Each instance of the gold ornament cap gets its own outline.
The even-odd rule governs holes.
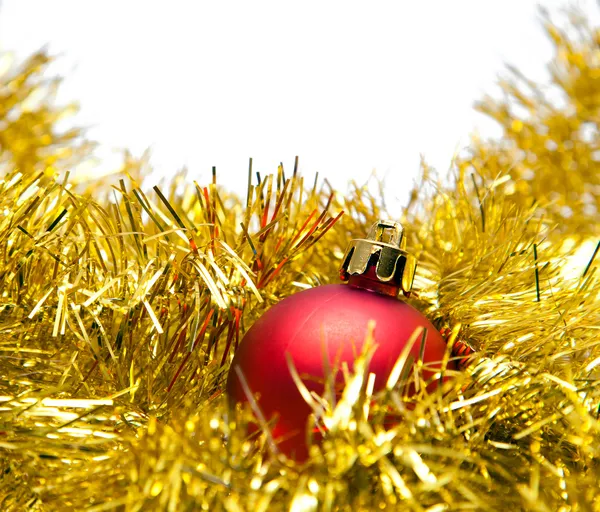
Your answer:
[[[405,251],[406,243],[403,226],[399,223],[389,220],[380,220],[370,228],[366,239],[356,239],[351,242],[344,257],[340,272],[340,280],[348,281],[348,285],[375,291],[386,295],[397,296],[401,290],[406,297],[410,296],[417,264],[416,258]]]

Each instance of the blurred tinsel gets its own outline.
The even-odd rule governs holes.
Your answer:
[[[600,303],[596,256],[600,216],[600,31],[575,12],[560,27],[543,18],[556,52],[551,64],[552,88],[535,84],[514,69],[502,83],[503,99],[486,98],[478,108],[500,122],[505,134],[498,140],[473,139],[470,150],[457,158],[449,185],[423,163],[423,182],[416,186],[402,220],[410,234],[409,245],[420,261],[413,302],[443,330],[477,350],[470,365],[432,395],[424,387],[409,408],[398,389],[370,398],[365,383],[369,353],[361,355],[350,378],[356,383],[336,407],[327,409],[332,427],[305,466],[270,454],[264,435],[246,434],[250,411],[229,412],[223,392],[224,376],[241,335],[270,305],[297,290],[333,281],[346,244],[382,216],[381,198],[356,185],[345,197],[322,182],[308,183],[293,170],[280,167],[276,174],[256,177],[251,168],[248,197],[237,198],[216,182],[196,184],[182,173],[150,191],[141,180],[149,164],[128,154],[119,172],[101,180],[74,179],[67,171],[94,148],[78,130],[58,131],[58,122],[73,109],[57,106],[52,96],[59,81],[42,78],[50,59],[43,51],[0,77],[0,254],[0,393],[0,510],[207,510],[211,511],[322,510],[600,510],[596,497],[600,475],[600,341]],[[404,420],[386,431],[382,418],[392,407]]]

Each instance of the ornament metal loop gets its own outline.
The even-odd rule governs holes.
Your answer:
[[[379,220],[377,223],[373,224],[368,233],[367,239],[373,240],[391,245],[404,250],[406,245],[404,235],[404,228],[400,223],[388,220]],[[384,242],[384,236],[387,232],[389,236],[388,242]]]
[[[405,296],[410,296],[417,264],[416,259],[405,250],[406,244],[403,227],[400,223],[389,220],[380,220],[370,228],[366,239],[357,239],[352,241],[347,250],[340,271],[340,277],[342,281],[347,281],[354,276],[362,276],[364,280],[383,285],[392,290],[395,296],[401,289]]]

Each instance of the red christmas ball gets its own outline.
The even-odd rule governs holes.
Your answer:
[[[331,366],[346,362],[351,369],[356,356],[361,352],[370,320],[375,320],[374,338],[378,346],[370,363],[369,371],[375,373],[375,391],[384,388],[391,371],[406,343],[417,328],[426,328],[423,361],[433,368],[440,368],[446,348],[443,338],[425,316],[411,306],[395,297],[400,287],[409,293],[416,264],[401,247],[400,240],[393,240],[391,245],[378,241],[376,233],[371,240],[358,240],[350,247],[342,271],[342,277],[349,280],[348,284],[329,285],[310,289],[286,298],[267,311],[247,332],[235,354],[228,379],[227,390],[231,403],[246,401],[247,397],[235,369],[239,367],[252,393],[258,397],[258,405],[268,420],[274,415],[279,416],[272,433],[281,451],[300,461],[307,457],[306,435],[307,421],[311,408],[303,399],[291,375],[285,355],[290,355],[295,367],[309,390],[322,394],[324,377],[323,356],[327,355]],[[387,282],[384,267],[390,256],[383,249],[393,249],[392,258],[397,263]],[[421,344],[417,341],[411,349],[411,355],[415,361],[420,357]],[[370,253],[365,256],[364,252],[366,245],[359,242],[367,242]],[[343,384],[341,372],[336,376],[338,383]],[[431,377],[431,372],[424,372],[425,379]],[[389,227],[390,222],[377,224]],[[362,250],[363,263],[358,258]],[[373,258],[373,246],[377,249]]]

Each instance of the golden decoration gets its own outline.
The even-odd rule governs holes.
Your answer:
[[[600,97],[600,32],[574,17],[564,30],[546,20],[557,53],[550,67],[565,104],[550,101],[542,88],[515,72],[503,84],[505,100],[485,99],[478,107],[501,123],[505,136],[497,141],[473,141],[471,153],[456,160],[457,178],[447,185],[426,167],[401,222],[408,229],[407,250],[419,260],[411,300],[448,334],[449,351],[459,337],[476,349],[472,363],[429,394],[417,365],[412,373],[399,361],[386,390],[374,396],[368,362],[378,340],[371,330],[366,350],[347,371],[347,387],[335,406],[330,397],[310,397],[327,429],[322,445],[312,445],[310,462],[303,466],[271,453],[269,431],[249,435],[246,430],[252,411],[230,412],[223,394],[224,379],[241,334],[272,304],[297,290],[335,280],[346,243],[385,215],[380,198],[357,186],[344,197],[319,180],[310,183],[289,168],[257,179],[250,164],[248,197],[234,197],[214,180],[207,184],[190,183],[183,174],[149,191],[141,180],[148,161],[127,156],[121,171],[99,182],[71,182],[67,171],[92,148],[76,130],[60,134],[55,125],[65,112],[44,95],[58,84],[43,82],[41,72],[50,60],[41,52],[18,69],[5,72],[0,82],[0,334],[0,510],[216,511],[411,510],[434,512],[450,510],[600,511],[597,488],[600,477],[600,376],[598,247],[600,192],[598,129]],[[404,380],[414,379],[420,391],[411,399],[401,393]],[[391,411],[402,419],[387,431],[382,421]]]

